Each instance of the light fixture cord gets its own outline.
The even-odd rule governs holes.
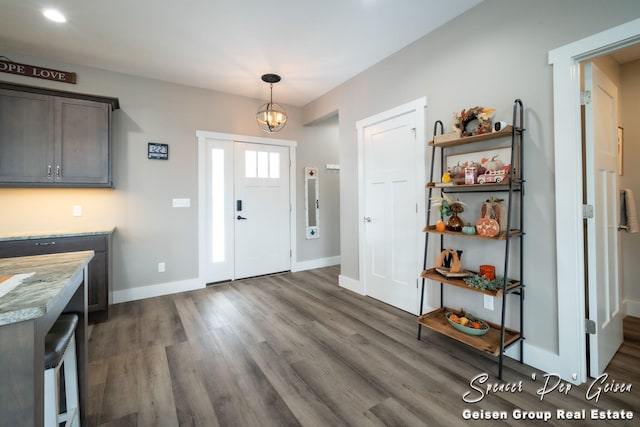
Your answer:
[[[270,107],[272,106],[273,102],[273,98],[272,94],[273,88],[273,83],[270,83]]]

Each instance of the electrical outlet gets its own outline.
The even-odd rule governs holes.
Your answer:
[[[494,297],[493,297],[489,295],[484,295],[484,308],[490,310],[494,310]]]
[[[80,205],[74,205],[73,207],[72,214],[74,217],[78,217],[82,216],[82,206]]]
[[[172,200],[172,207],[177,208],[187,208],[191,206],[190,203],[190,199],[188,198],[175,198],[173,199]]]
[[[158,272],[162,273],[166,271],[166,267],[165,262],[159,262],[158,265]]]

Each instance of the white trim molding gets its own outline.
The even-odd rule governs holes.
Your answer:
[[[625,311],[628,316],[636,317],[640,317],[640,301],[625,299],[624,302]]]
[[[553,67],[554,131],[556,229],[556,251],[563,254],[563,263],[557,263],[557,286],[559,353],[557,362],[553,367],[555,372],[567,381],[580,384],[587,380],[586,341],[584,327],[585,317],[584,260],[583,251],[575,249],[584,247],[582,208],[582,153],[580,99],[580,62],[640,42],[640,18],[550,51],[549,62]]]
[[[361,295],[365,295],[363,287],[361,281],[343,275],[339,275],[339,286],[356,293]]]
[[[299,261],[292,263],[291,271],[296,272],[337,265],[341,263],[341,256],[335,256],[333,257],[329,257],[314,259],[313,260]]]
[[[205,285],[202,281],[197,278],[178,281],[170,282],[119,290],[115,290],[112,294],[113,304],[161,296],[199,289],[203,289]]]

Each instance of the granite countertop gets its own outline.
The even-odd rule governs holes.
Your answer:
[[[40,317],[47,313],[48,308],[68,285],[75,274],[86,266],[93,257],[94,251],[82,251],[56,254],[0,259],[0,276],[19,275],[27,276],[20,283],[0,298],[0,326]],[[0,284],[0,293],[3,286],[7,286],[10,279]]]
[[[98,227],[94,228],[84,228],[72,229],[50,230],[29,231],[11,232],[0,232],[0,241],[28,240],[32,239],[49,238],[73,237],[110,234],[114,232],[115,228],[113,227]]]

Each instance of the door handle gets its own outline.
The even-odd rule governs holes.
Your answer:
[[[370,221],[371,223],[371,217],[364,217],[364,221],[369,223]]]
[[[247,220],[247,218],[243,217],[240,215],[238,215],[237,218],[237,220]]]

